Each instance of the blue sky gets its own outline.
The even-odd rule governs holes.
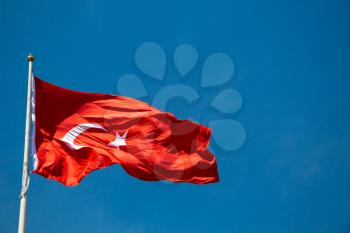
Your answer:
[[[350,91],[350,30],[349,3],[345,0],[309,0],[188,1],[99,1],[95,0],[77,1],[38,1],[0,0],[0,72],[1,84],[0,101],[2,108],[0,119],[3,125],[0,136],[0,232],[16,232],[17,228],[22,162],[27,70],[26,56],[30,51],[37,57],[34,66],[36,75],[47,81],[75,90],[116,94],[120,92],[116,87],[120,76],[127,73],[135,74],[149,93],[142,100],[152,103],[153,97],[162,89],[173,84],[185,84],[194,88],[200,95],[200,100],[191,104],[181,99],[170,101],[167,109],[183,119],[192,117],[201,122],[219,119],[231,119],[240,123],[246,133],[243,146],[234,150],[227,150],[214,141],[211,146],[217,156],[221,182],[215,185],[170,184],[162,182],[143,182],[129,176],[117,165],[90,174],[78,187],[65,187],[56,182],[32,174],[29,195],[27,233],[70,232],[181,233],[213,232],[228,233],[345,233],[350,231]],[[209,55],[221,51],[233,59],[235,67],[233,79],[222,85],[206,89],[199,85],[202,67]],[[134,57],[136,49],[145,42],[155,42],[164,49],[166,60],[165,78],[161,80],[152,79],[140,70]],[[236,113],[225,115],[206,106],[206,101],[227,88],[237,89],[243,97],[243,107]],[[198,63],[185,78],[179,76],[172,60],[174,49],[183,44],[190,44],[198,50]],[[220,134],[221,139],[234,143],[239,134],[228,129]],[[131,84],[127,91],[133,92],[136,87]]]

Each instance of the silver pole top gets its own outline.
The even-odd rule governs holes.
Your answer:
[[[33,62],[34,61],[34,57],[30,52],[29,55],[27,57],[28,62]]]

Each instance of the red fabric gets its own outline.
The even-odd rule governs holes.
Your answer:
[[[95,170],[103,168],[113,164],[119,164],[131,175],[140,179],[149,181],[162,180],[167,180],[175,182],[187,182],[199,184],[211,183],[219,180],[215,156],[207,150],[212,130],[206,127],[187,120],[179,120],[169,113],[162,112],[141,101],[121,96],[87,93],[73,91],[56,86],[35,78],[35,123],[36,127],[35,136],[37,164],[33,172],[70,186],[78,184],[86,175]],[[102,128],[89,128],[72,138],[73,144],[83,148],[74,148],[63,139],[75,127],[83,124],[93,124]],[[108,145],[116,139],[116,133],[122,136],[127,132],[125,140],[126,145],[114,146]]]

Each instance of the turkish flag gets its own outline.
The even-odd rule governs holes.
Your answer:
[[[113,164],[120,164],[130,175],[146,181],[166,180],[176,182],[188,182],[198,184],[212,183],[219,180],[215,156],[207,150],[212,130],[206,127],[187,120],[179,120],[172,114],[160,111],[143,102],[128,97],[78,92],[56,86],[35,78],[35,140],[36,148],[34,173],[70,186],[77,185],[86,175],[95,170],[103,168]]]

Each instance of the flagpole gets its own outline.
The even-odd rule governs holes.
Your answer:
[[[34,60],[34,56],[30,53],[27,58],[28,64],[28,84],[27,91],[26,114],[26,121],[25,130],[24,149],[23,166],[22,179],[22,185],[20,199],[19,223],[18,226],[18,233],[25,233],[26,214],[27,200],[27,194],[29,183],[29,168],[28,164],[29,156],[30,137],[31,119],[30,121],[31,113],[31,109],[32,87],[32,68]]]

